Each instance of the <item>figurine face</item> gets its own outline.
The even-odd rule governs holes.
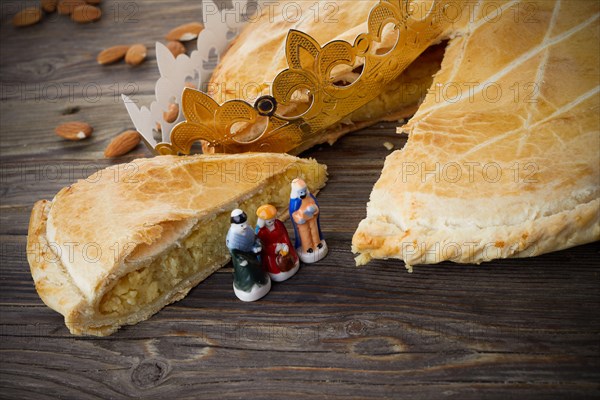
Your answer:
[[[231,226],[234,231],[242,233],[248,230],[249,228],[247,222],[242,222],[244,223],[236,224],[232,224]]]
[[[305,199],[307,195],[307,188],[303,188],[298,190],[298,194],[301,199]]]
[[[267,220],[266,219],[265,224],[268,228],[272,228],[273,227],[275,223],[275,219],[269,219],[271,220]]]

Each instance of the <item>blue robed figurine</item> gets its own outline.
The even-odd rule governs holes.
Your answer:
[[[299,257],[305,263],[314,263],[322,259],[327,255],[328,249],[320,228],[320,220],[319,222],[320,211],[317,200],[310,192],[304,180],[300,179],[295,179],[292,184],[289,207],[290,217],[294,228],[295,238],[295,246]]]
[[[247,216],[242,210],[236,209],[231,214],[231,225],[226,238],[226,243],[231,255],[234,272],[234,280],[233,284],[234,292],[239,299],[243,301],[254,301],[263,297],[270,291],[271,285],[271,280],[259,257],[262,250],[262,246],[253,229],[247,225]]]

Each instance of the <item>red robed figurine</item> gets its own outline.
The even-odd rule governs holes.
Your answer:
[[[285,281],[294,275],[299,270],[299,259],[289,237],[287,230],[284,224],[276,218],[277,211],[274,206],[268,204],[260,207],[257,211],[258,220],[256,230],[257,235],[263,245],[261,254],[261,258],[263,265],[267,270],[272,280],[279,282]]]

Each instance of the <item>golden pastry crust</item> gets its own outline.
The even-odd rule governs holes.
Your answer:
[[[288,67],[285,52],[286,37],[290,29],[296,29],[309,34],[323,45],[334,40],[343,40],[353,44],[358,35],[368,31],[367,20],[371,10],[380,0],[345,0],[328,3],[320,2],[283,0],[272,7],[265,6],[260,8],[262,12],[254,17],[232,43],[215,70],[207,87],[207,93],[219,103],[239,99],[245,100],[252,104],[261,95],[269,94],[271,85],[277,74]],[[445,46],[435,46],[428,52],[423,44],[424,54],[416,60],[381,94],[334,126],[327,127],[322,133],[306,141],[300,146],[290,151],[291,154],[298,154],[315,145],[327,142],[331,144],[346,133],[357,130],[384,120],[402,119],[413,115],[418,105],[423,99],[435,73],[439,70]],[[309,96],[305,93],[295,97],[288,106],[279,105],[277,113],[281,115],[298,115],[309,106]],[[336,81],[350,83],[359,76],[363,60],[358,58],[354,67],[346,67],[332,70],[332,78]],[[249,140],[255,138],[263,132],[264,126],[260,124],[245,124],[236,134]],[[374,49],[391,49],[398,38],[393,31],[385,30],[382,42],[374,45]],[[289,16],[286,10],[297,9],[301,10],[298,20]],[[206,154],[215,151],[205,142],[202,149]]]
[[[527,24],[510,12],[504,12],[498,20],[475,18],[454,30],[439,72],[424,103],[403,130],[410,134],[406,148],[389,155],[379,181],[374,187],[365,220],[361,222],[353,240],[353,251],[359,254],[357,264],[363,264],[374,258],[396,258],[404,260],[407,266],[451,261],[477,263],[497,258],[530,256],[600,240],[599,194],[600,103],[598,66],[600,62],[598,3],[584,2],[573,8],[564,2],[534,2],[536,22]]]
[[[71,333],[77,335],[83,335],[106,336],[112,334],[122,326],[134,324],[147,319],[165,306],[181,299],[195,286],[220,268],[223,264],[215,263],[210,267],[182,281],[172,290],[138,311],[116,319],[98,318],[98,305],[94,304],[101,299],[101,294],[88,300],[77,286],[60,260],[59,255],[52,250],[57,248],[55,243],[49,244],[46,234],[48,213],[51,207],[51,202],[44,200],[35,203],[30,220],[27,249],[30,268],[37,292],[46,305],[64,316],[65,322]],[[118,279],[115,275],[111,279],[113,283]]]
[[[277,74],[288,67],[285,54],[286,37],[291,28],[309,34],[322,45],[338,38],[353,44],[357,36],[367,30],[367,18],[371,10],[380,0],[343,0],[330,3],[331,7],[325,7],[326,4],[309,1],[284,0],[260,7],[260,13],[250,19],[249,23],[234,40],[213,73],[208,87],[209,93],[217,102],[222,103],[229,100],[241,99],[253,101],[261,94],[268,94],[268,88]],[[299,8],[299,19],[291,12]]]
[[[162,256],[164,264],[172,261],[163,257],[179,248],[186,247],[190,237],[202,227],[215,222],[215,216],[220,215],[220,221],[228,221],[227,212],[241,204],[257,207],[251,200],[258,196],[269,197],[284,216],[289,198],[289,183],[295,176],[302,176],[316,193],[326,182],[326,169],[312,160],[304,160],[284,154],[252,154],[184,157],[166,156],[136,160],[128,164],[108,168],[61,190],[51,202],[43,200],[36,203],[31,214],[28,239],[28,258],[38,294],[46,304],[65,316],[65,322],[73,334],[109,335],[122,325],[136,323],[149,317],[167,304],[179,300],[194,286],[228,261],[228,254],[224,244],[224,232],[207,232],[201,244],[214,258],[208,258],[202,268],[181,273],[175,265],[173,273],[174,284],[149,303],[132,306],[125,313],[111,312],[103,305],[108,299],[104,296],[115,296],[111,290],[123,278],[153,265],[160,269]],[[194,259],[192,255],[184,255],[186,260]],[[123,296],[116,303],[128,300]],[[179,267],[187,269],[189,262]],[[201,260],[206,255],[196,255]]]

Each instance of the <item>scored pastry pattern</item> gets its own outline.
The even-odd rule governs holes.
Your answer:
[[[485,18],[485,2],[463,26],[457,26],[447,47],[443,63],[424,102],[402,131],[408,133],[409,139],[405,147],[389,156],[382,174],[371,195],[366,218],[361,223],[352,241],[359,265],[372,259],[401,258],[408,265],[431,264],[449,260],[456,262],[477,263],[497,258],[533,256],[597,240],[600,236],[600,164],[598,149],[600,145],[600,78],[598,74],[600,9],[592,3],[580,3],[580,7],[572,7],[569,2],[508,2],[498,10],[499,18]],[[512,10],[523,10],[528,3],[536,8],[535,21],[527,22]],[[512,41],[513,35],[519,35],[520,41]],[[485,47],[494,40],[495,48]]]

